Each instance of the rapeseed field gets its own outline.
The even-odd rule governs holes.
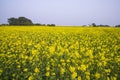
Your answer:
[[[0,80],[120,80],[120,28],[104,28],[84,27],[86,28],[80,27],[36,27],[38,26],[31,27],[33,26],[26,27],[28,26],[22,27],[18,26],[14,27],[11,26],[7,27],[0,27]]]

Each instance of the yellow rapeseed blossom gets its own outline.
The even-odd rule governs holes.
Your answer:
[[[109,76],[108,78],[107,76],[107,80],[110,80]]]
[[[106,66],[107,64],[107,62],[105,61],[103,61],[103,66]]]
[[[114,77],[110,80],[117,80],[117,77]]]
[[[84,73],[87,75],[90,75],[90,72],[88,71]]]
[[[49,52],[52,53],[55,51],[55,47],[54,46],[50,46],[49,48]]]
[[[28,77],[28,80],[34,80],[34,77],[32,75]]]
[[[100,62],[96,65],[100,67],[103,65],[102,62]]]
[[[63,59],[61,59],[60,62],[63,63],[66,61]]]
[[[33,55],[37,55],[38,53],[38,51],[34,49],[32,49],[32,53]]]
[[[77,77],[77,73],[75,72],[73,72],[71,76],[73,80],[74,79]]]
[[[16,74],[12,74],[12,75],[14,78]]]
[[[23,71],[26,72],[28,71],[28,68],[24,68]]]
[[[50,76],[50,72],[48,70],[45,75],[48,76]]]
[[[54,72],[50,75],[55,76],[56,74]]]
[[[28,46],[31,46],[32,45],[32,41],[31,40],[28,44]]]
[[[65,61],[69,63],[71,61],[68,59]]]
[[[3,70],[1,68],[0,71],[0,76],[2,74]]]
[[[63,68],[61,68],[61,74],[64,74],[65,73],[65,69]]]
[[[46,70],[49,71],[50,69],[50,67],[46,67]]]
[[[86,79],[88,80],[92,80],[90,78],[90,76],[86,75]]]
[[[17,68],[20,68],[22,66],[18,65]]]
[[[78,80],[82,80],[81,76],[78,76]]]
[[[110,73],[111,71],[111,69],[105,69],[106,74],[107,73]]]
[[[95,76],[97,80],[98,79],[100,78],[100,73],[96,72]]]
[[[41,71],[37,68],[35,68],[34,71],[35,73],[39,73],[37,72]]]
[[[81,68],[82,71],[86,71],[87,67],[87,65],[82,64],[80,68]]]
[[[69,69],[72,73],[73,72],[75,71],[75,67],[70,66]]]

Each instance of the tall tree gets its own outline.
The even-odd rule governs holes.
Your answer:
[[[91,24],[93,25],[91,26],[96,27],[96,24],[94,23]]]
[[[16,18],[12,18],[14,17],[8,19],[9,26],[10,25],[18,25],[18,19]]]
[[[21,17],[17,18],[9,18],[8,21],[9,25],[33,25],[32,21],[29,19],[24,17]]]
[[[19,24],[20,25],[32,25],[33,24],[31,20],[24,17],[20,17],[18,18]]]

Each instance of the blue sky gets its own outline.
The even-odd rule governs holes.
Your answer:
[[[78,25],[87,25],[93,23],[100,24],[115,25],[120,24],[120,0],[0,0],[0,24],[3,23],[7,23],[7,19],[11,17],[17,17],[15,18],[22,16],[26,17],[30,19],[35,23],[44,23],[46,24],[53,23],[57,25],[73,25],[71,26]]]

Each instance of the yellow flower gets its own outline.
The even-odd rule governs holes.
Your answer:
[[[39,73],[37,72],[41,71],[37,68],[35,68],[34,71],[35,73]]]
[[[28,80],[34,80],[34,77],[32,75],[28,77]]]
[[[96,65],[99,67],[101,67],[103,65],[102,62],[100,62]]]
[[[106,74],[107,73],[110,73],[111,71],[111,69],[105,69]]]
[[[90,72],[88,71],[84,73],[89,76],[90,74]]]
[[[66,65],[65,61],[64,63],[62,63],[63,66],[67,66]]]
[[[82,64],[81,66],[81,70],[84,71],[86,71],[87,67],[86,65]]]
[[[102,55],[101,58],[101,60],[105,61],[105,59],[106,59],[104,55]]]
[[[77,73],[75,72],[73,72],[71,76],[73,80],[74,79],[77,77]]]
[[[109,76],[108,78],[107,76],[107,80],[110,80]]]
[[[32,45],[32,41],[31,40],[28,44],[28,46],[31,46]]]
[[[70,66],[69,69],[72,73],[73,72],[75,71],[75,67]]]
[[[65,69],[63,68],[61,68],[61,74],[64,74],[65,73]]]
[[[75,57],[79,58],[80,56],[78,52],[77,51],[72,55]]]
[[[15,77],[15,74],[12,74],[13,77]]]
[[[117,78],[115,77],[113,77],[112,80],[117,80]]]
[[[52,76],[55,76],[55,73],[53,71]]]
[[[97,72],[96,72],[95,76],[98,80],[100,78],[100,74]]]
[[[54,46],[50,46],[49,48],[49,52],[52,53],[55,51],[55,47]]]
[[[61,59],[60,62],[63,62],[61,63],[65,62],[64,59]]]
[[[86,80],[90,80],[90,76],[86,75]]]
[[[68,59],[65,61],[69,63],[71,61]]]
[[[22,66],[18,65],[17,68],[20,68]]]
[[[79,77],[78,75],[78,80],[82,80],[80,75]]]
[[[32,49],[32,54],[34,55],[38,54],[38,51],[34,49]]]
[[[106,66],[107,64],[107,62],[105,61],[103,61],[103,65]]]
[[[45,76],[46,74],[46,76],[50,76],[50,72],[46,72]]]
[[[46,67],[46,70],[49,71],[50,69],[50,67]]]
[[[1,68],[0,71],[0,76],[2,74],[3,70]]]
[[[26,68],[22,71],[27,72],[29,70]]]
[[[86,56],[90,56],[92,58],[93,57],[92,53],[93,55],[93,50],[88,50],[85,55]]]

